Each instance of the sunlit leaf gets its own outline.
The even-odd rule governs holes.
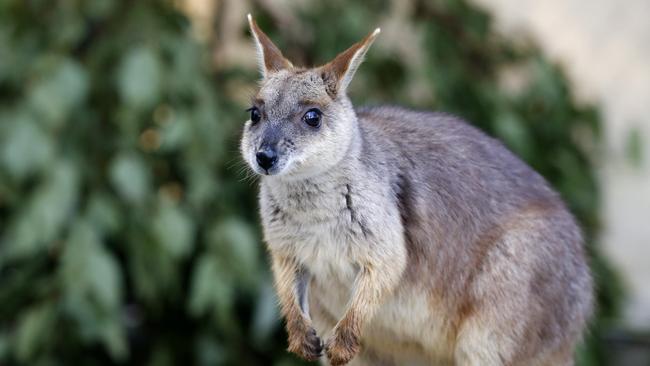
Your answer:
[[[144,202],[150,192],[151,176],[149,168],[140,156],[134,153],[127,152],[119,155],[115,158],[111,164],[110,171],[110,177],[112,183],[120,194],[127,202],[140,204]]]
[[[159,243],[174,257],[182,257],[187,255],[192,247],[194,236],[194,229],[192,221],[183,210],[179,207],[171,204],[163,203],[159,209],[153,220],[153,226],[154,234]]]
[[[32,106],[39,114],[41,120],[52,126],[60,127],[72,111],[86,96],[88,87],[88,82],[86,73],[82,66],[70,59],[52,61],[54,64],[52,71],[44,76],[30,91],[29,98]]]
[[[60,161],[50,167],[46,180],[29,198],[23,208],[16,216],[16,221],[10,226],[7,253],[10,257],[21,257],[31,254],[37,250],[45,248],[55,240],[70,216],[78,195],[79,174],[74,164],[66,161]]]
[[[219,186],[213,175],[213,170],[204,164],[195,164],[190,167],[190,170],[188,180],[188,200],[195,208],[200,209],[207,204],[214,198]]]
[[[161,90],[161,66],[160,61],[156,53],[151,49],[147,47],[138,47],[130,50],[124,57],[120,65],[118,77],[119,92],[124,102],[134,107],[141,108],[151,107],[158,100]]]
[[[0,138],[0,156],[9,173],[16,178],[21,179],[28,175],[37,171],[42,168],[51,160],[54,149],[54,144],[50,137],[37,125],[33,119],[24,114],[18,114],[13,121],[3,121],[6,125],[6,135]]]
[[[192,275],[192,282],[189,301],[189,308],[192,314],[196,316],[204,314],[211,305],[213,297],[213,291],[212,282],[218,279],[217,263],[211,257],[203,255],[199,260]]]
[[[64,247],[61,270],[61,279],[64,290],[66,309],[70,315],[78,321],[81,333],[89,344],[100,339],[103,342],[114,359],[123,359],[127,353],[125,334],[119,321],[120,307],[123,294],[122,277],[118,263],[110,252],[106,250],[97,232],[88,221],[81,220],[73,227]]]
[[[210,245],[225,259],[223,263],[230,264],[236,264],[229,268],[243,278],[246,279],[257,271],[259,265],[258,260],[260,244],[256,237],[252,228],[248,224],[236,219],[228,219],[218,223],[210,232],[208,240]]]
[[[87,296],[104,310],[116,309],[120,302],[122,294],[122,281],[119,266],[114,258],[104,247],[97,233],[91,225],[84,221],[80,221],[72,229],[71,233],[65,245],[62,270],[64,285],[70,288],[76,295]]]
[[[178,112],[172,120],[164,124],[161,133],[161,145],[160,147],[162,151],[173,151],[184,146],[187,143],[191,141],[191,126],[187,116],[182,112]]]
[[[192,279],[189,303],[189,310],[193,315],[198,316],[202,315],[210,311],[214,311],[218,319],[223,322],[228,318],[233,300],[233,289],[230,275],[221,269],[216,258],[209,255],[204,255],[199,260],[192,275]]]

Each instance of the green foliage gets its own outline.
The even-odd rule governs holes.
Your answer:
[[[165,2],[87,2],[3,1],[0,10],[2,66],[0,70],[0,241],[0,364],[129,364],[234,363],[242,358],[261,365],[284,354],[276,315],[256,225],[251,219],[251,205],[241,206],[250,187],[236,183],[234,172],[223,169],[233,157],[228,146],[238,131],[239,123],[230,116],[232,107],[213,81],[204,48],[191,38],[188,21]]]
[[[188,21],[166,1],[33,1],[0,0],[0,363],[4,365],[109,364],[291,365],[301,363],[284,351],[285,344],[256,222],[254,188],[231,166],[237,159],[237,135],[245,116],[229,85],[257,79],[255,70],[233,67],[211,68],[206,47],[190,37]],[[461,0],[444,1],[411,1],[410,25],[416,34],[419,63],[405,58],[394,49],[375,46],[352,86],[351,95],[357,102],[394,103],[452,112],[464,116],[504,142],[550,180],[562,194],[585,228],[599,286],[600,317],[580,357],[582,365],[600,364],[595,342],[607,318],[616,314],[618,291],[616,278],[593,245],[598,223],[599,195],[593,161],[599,134],[599,117],[594,109],[576,104],[563,74],[531,45],[515,43],[494,33],[489,17]],[[271,12],[259,11],[258,19],[291,58],[311,63],[324,62],[368,32],[388,14],[386,0],[354,3],[333,0],[302,8],[291,27],[313,30],[308,34],[277,31]],[[506,76],[515,70],[515,86],[509,85]]]

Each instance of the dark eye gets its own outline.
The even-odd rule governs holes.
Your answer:
[[[320,126],[322,112],[318,109],[314,108],[307,111],[303,117],[303,121],[310,126],[316,128]]]
[[[256,107],[252,107],[246,110],[250,112],[250,119],[252,122],[252,124],[257,124],[261,119],[261,114],[258,108]]]

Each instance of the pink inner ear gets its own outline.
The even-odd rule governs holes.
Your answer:
[[[333,98],[337,95],[338,87],[339,77],[334,74],[331,70],[323,70],[321,73],[321,77],[325,86],[327,94]]]
[[[362,42],[354,44],[354,45],[338,55],[334,59],[324,66],[322,76],[328,90],[328,94],[335,95],[338,91],[339,85],[342,78],[343,78],[350,66],[350,62],[358,50],[364,46]]]
[[[262,51],[264,66],[265,70],[268,72],[291,68],[292,64],[284,57],[279,49],[259,27],[255,21],[249,15],[249,22],[251,30],[258,44]]]
[[[360,41],[338,55],[330,62],[323,66],[322,77],[326,85],[328,94],[331,96],[335,96],[340,90],[342,80],[348,72],[354,72],[354,70],[350,70],[355,56],[360,52],[364,53],[374,40],[379,32],[379,28]]]

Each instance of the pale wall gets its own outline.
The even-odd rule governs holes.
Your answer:
[[[526,32],[539,42],[551,57],[563,64],[577,87],[581,98],[601,102],[605,126],[606,147],[600,171],[603,183],[604,202],[602,215],[605,226],[601,240],[605,251],[622,273],[630,294],[625,310],[625,319],[629,326],[650,329],[650,0],[473,0],[494,13],[501,28],[507,32]],[[626,144],[632,128],[640,129],[645,151],[641,167],[635,167],[626,157]]]

